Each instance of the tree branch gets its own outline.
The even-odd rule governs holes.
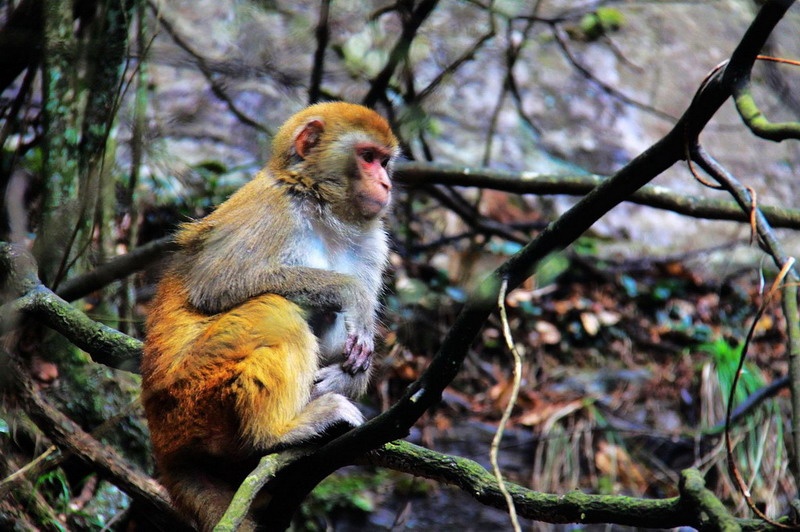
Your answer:
[[[320,15],[318,24],[316,29],[317,47],[315,52],[314,61],[309,90],[309,104],[313,104],[318,102],[320,98],[320,91],[324,70],[324,60],[329,38],[329,13],[331,0],[322,0],[320,7]]]
[[[196,65],[208,82],[213,94],[228,107],[229,111],[236,116],[239,121],[246,125],[272,136],[273,132],[264,125],[248,116],[242,111],[238,107],[232,99],[225,91],[224,85],[217,80],[206,59],[192,48],[186,40],[176,31],[174,27],[164,16],[162,7],[156,4],[154,0],[149,0],[148,4],[154,14],[161,25],[171,37],[175,43],[192,57]]]
[[[421,187],[433,184],[484,188],[519,194],[556,195],[585,195],[609,178],[595,175],[559,175],[528,172],[514,172],[484,168],[474,168],[452,165],[412,162],[397,164],[395,174],[397,180],[411,187]],[[750,217],[734,202],[679,194],[664,187],[645,185],[624,200],[632,203],[662,209],[697,218],[734,221],[748,223]],[[800,229],[800,210],[769,206],[762,206],[761,210],[768,221],[775,227]]]
[[[0,332],[8,331],[15,323],[20,313],[37,318],[41,322],[58,332],[78,347],[89,353],[95,361],[111,367],[131,371],[137,371],[142,347],[141,342],[114,329],[91,319],[44,286],[36,276],[36,264],[32,257],[20,246],[0,242],[0,272],[6,272],[5,284],[18,298],[0,307]]]
[[[383,96],[400,62],[406,58],[412,42],[419,28],[438,3],[438,0],[422,0],[410,15],[409,20],[404,23],[401,36],[390,53],[388,61],[384,67],[371,82],[370,89],[363,100],[363,104],[368,107],[373,107]]]
[[[736,108],[745,124],[750,130],[754,134],[762,138],[778,142],[789,139],[800,139],[800,122],[787,122],[773,123],[768,120],[758,107],[752,95],[749,77],[734,89],[734,100]]]
[[[115,257],[104,264],[87,273],[71,278],[63,282],[56,292],[58,296],[68,301],[74,301],[106,286],[116,280],[122,279],[142,269],[149,264],[162,257],[167,253],[176,250],[177,246],[172,236],[167,236],[138,247],[123,255]]]

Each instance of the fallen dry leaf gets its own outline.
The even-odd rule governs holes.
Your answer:
[[[624,448],[601,440],[598,445],[598,449],[595,454],[595,464],[598,470],[603,474],[617,479],[622,485],[636,493],[642,493],[647,490],[648,484],[640,468],[633,460]]]

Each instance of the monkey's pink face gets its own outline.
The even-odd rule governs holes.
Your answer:
[[[354,197],[358,209],[365,218],[372,219],[382,214],[388,206],[391,200],[391,193],[392,185],[388,171],[393,155],[393,153],[382,146],[376,144],[363,142],[355,146],[356,163],[359,174],[359,178],[355,184]]]

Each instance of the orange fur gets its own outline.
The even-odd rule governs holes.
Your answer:
[[[160,460],[167,461],[177,453],[189,449],[213,455],[240,455],[243,449],[269,449],[293,426],[293,422],[308,402],[317,365],[316,339],[310,330],[298,306],[277,295],[269,294],[252,299],[226,313],[208,317],[200,314],[186,304],[185,290],[174,276],[168,276],[160,284],[158,297],[148,316],[148,340],[142,367],[145,406],[148,411],[155,451]],[[297,386],[286,386],[291,381]]]
[[[164,482],[175,496],[176,505],[189,515],[200,515],[213,521],[219,518],[232,497],[235,483],[217,482],[210,477],[189,473],[188,463],[219,458],[226,463],[246,460],[255,449],[265,450],[276,444],[282,436],[303,422],[302,412],[308,403],[318,362],[316,339],[310,330],[299,307],[280,296],[268,294],[250,300],[224,314],[204,316],[186,304],[185,289],[174,275],[167,275],[161,282],[158,295],[148,315],[148,340],[142,366],[144,404],[151,432],[154,451],[161,469],[168,472]],[[206,489],[211,481],[214,489]]]

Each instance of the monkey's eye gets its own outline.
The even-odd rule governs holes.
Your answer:
[[[388,157],[383,157],[381,160],[381,166],[385,169],[388,165],[390,161],[390,158]]]
[[[367,164],[371,164],[375,160],[375,156],[373,151],[371,150],[363,150],[361,153],[361,157]]]

